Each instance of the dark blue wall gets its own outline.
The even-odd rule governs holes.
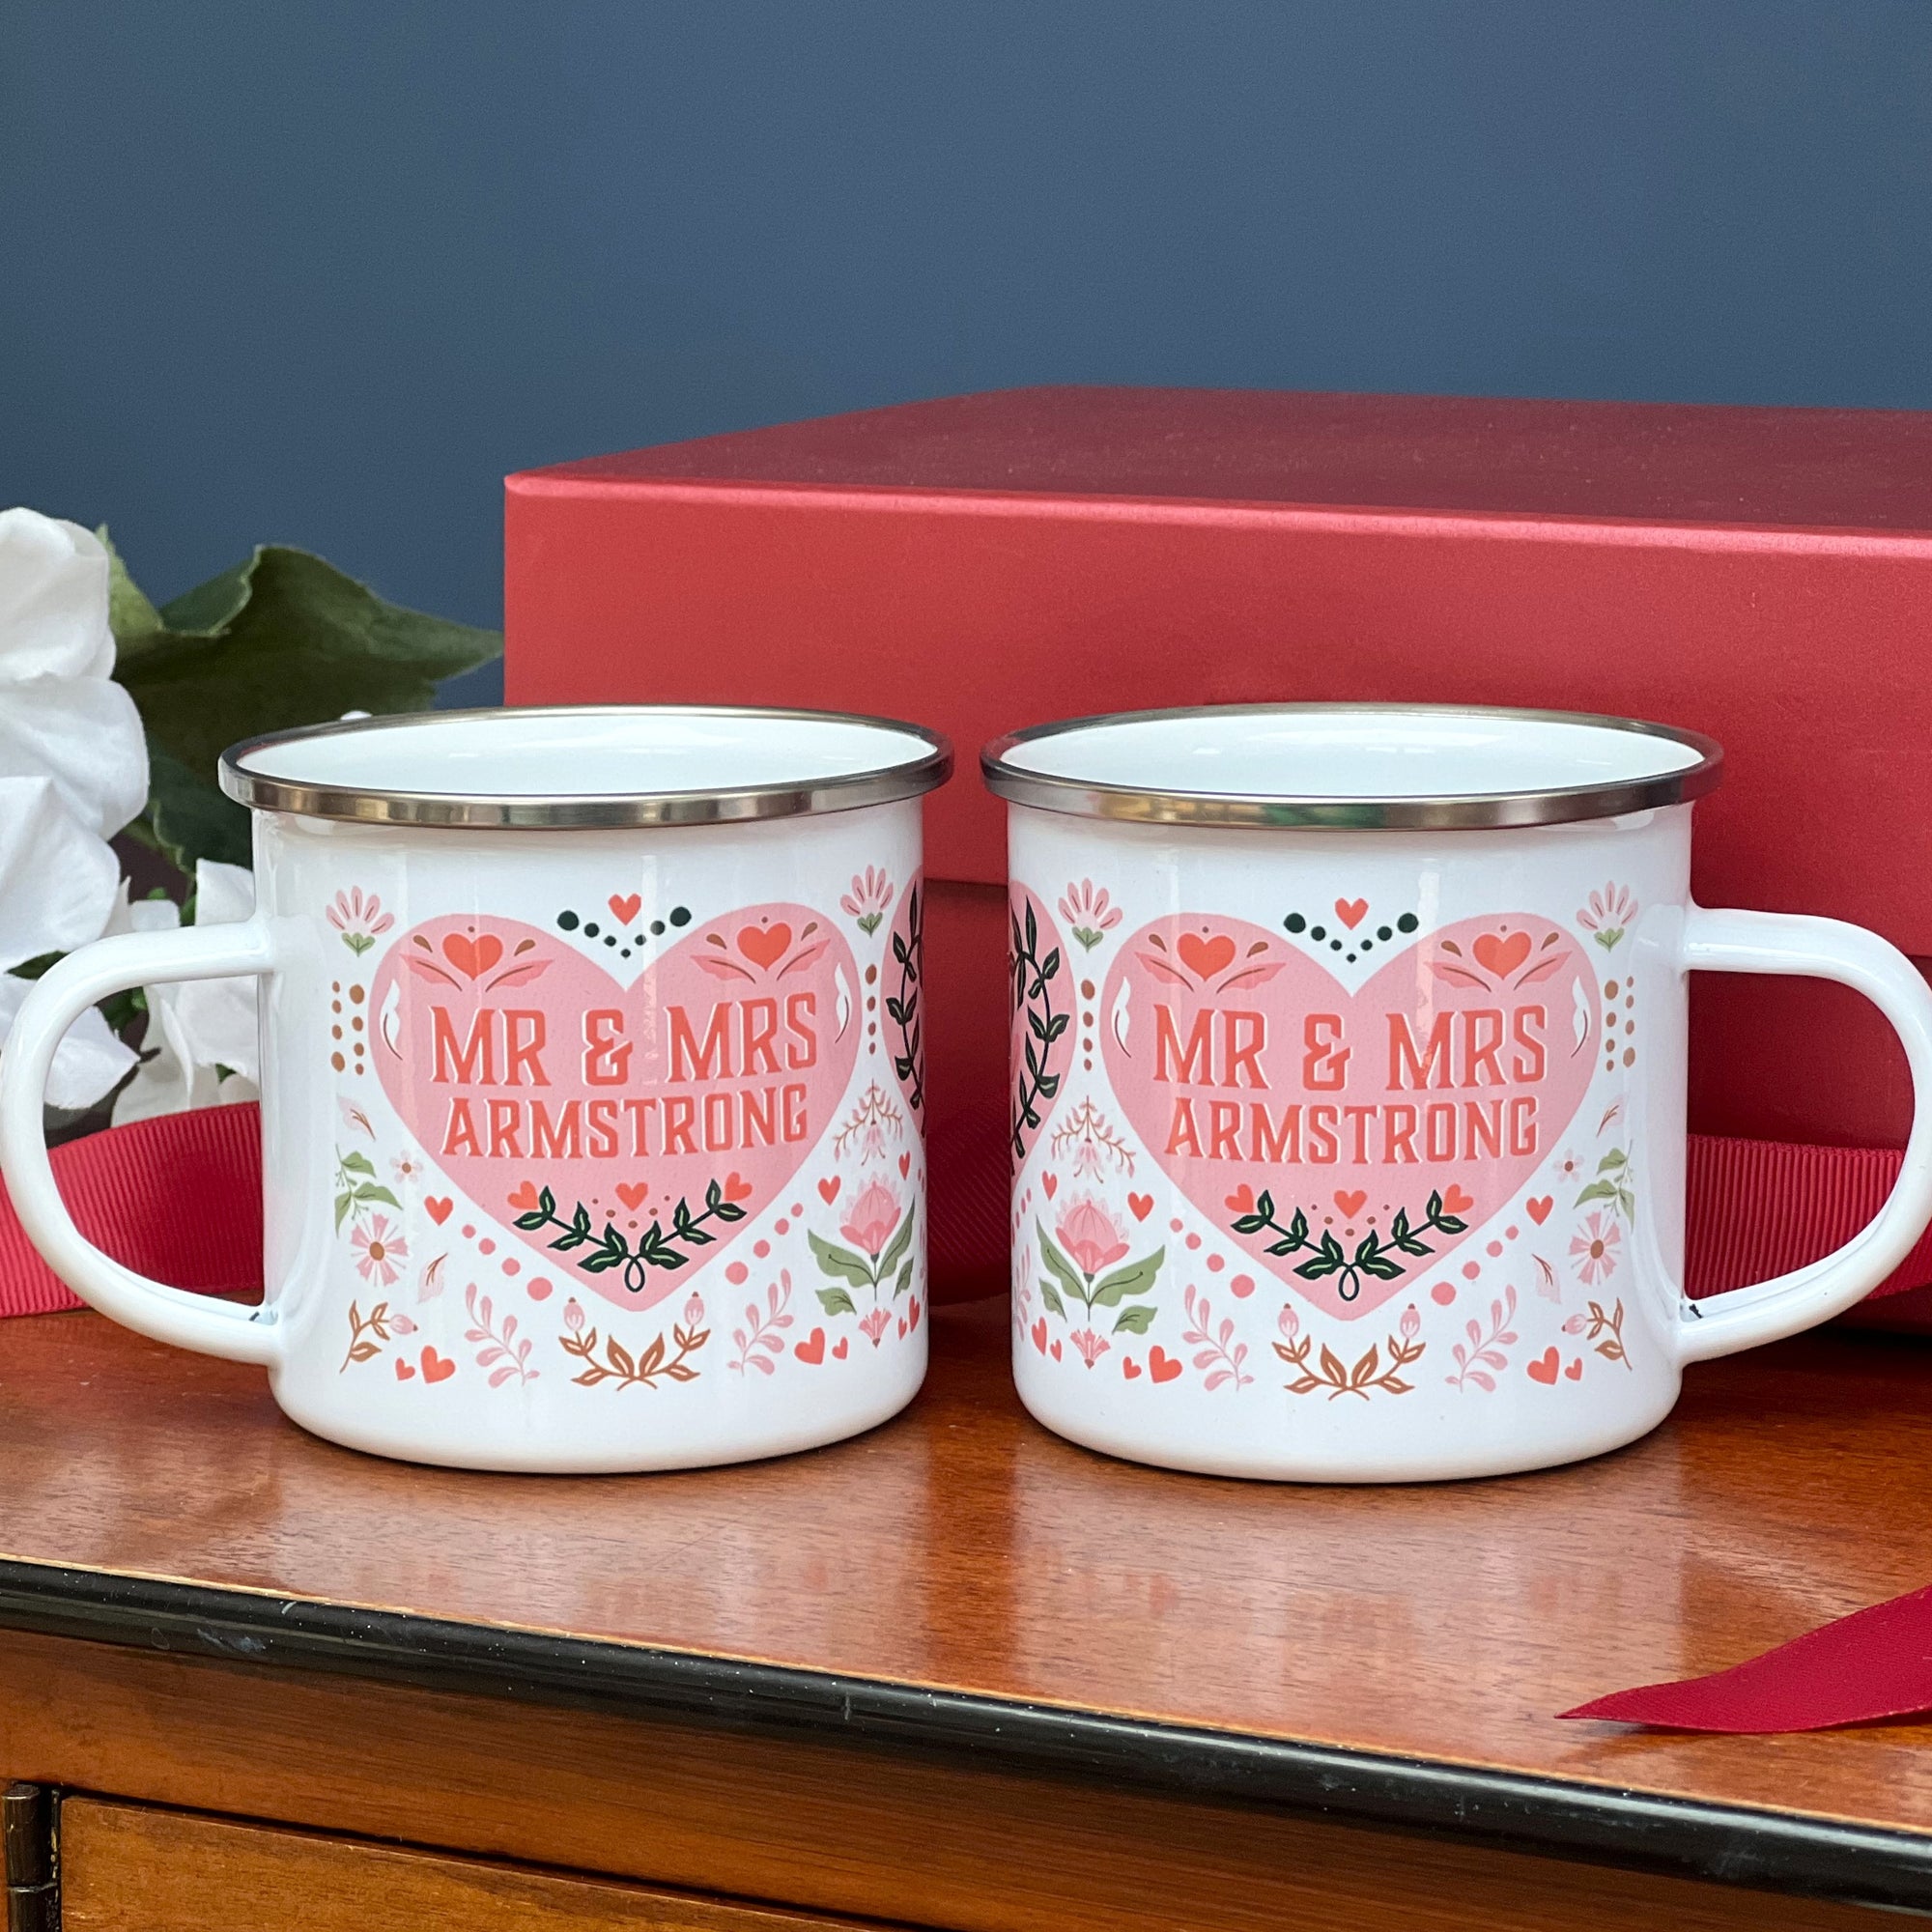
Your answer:
[[[112,525],[150,587],[171,595],[268,537],[312,546],[402,600],[479,622],[498,617],[499,475],[517,466],[812,413],[987,386],[1079,380],[1932,407],[1932,8],[1922,0],[12,0],[0,52],[0,498]]]

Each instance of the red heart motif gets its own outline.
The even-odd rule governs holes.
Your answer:
[[[1443,1208],[1448,1214],[1459,1217],[1467,1213],[1475,1205],[1474,1197],[1457,1184],[1452,1183],[1443,1190]]]
[[[637,894],[626,895],[611,895],[607,902],[613,917],[622,924],[629,924],[636,920],[641,907],[641,895]]]
[[[1520,930],[1505,938],[1486,932],[1475,939],[1471,950],[1478,964],[1499,979],[1506,979],[1528,958],[1532,944],[1529,934]]]
[[[1368,1198],[1366,1190],[1338,1191],[1333,1195],[1334,1204],[1346,1219],[1351,1219],[1361,1211]]]
[[[1170,1381],[1182,1373],[1183,1364],[1180,1359],[1167,1355],[1161,1347],[1156,1344],[1150,1350],[1148,1368],[1153,1381],[1158,1384]]]
[[[842,1337],[833,1348],[831,1352],[836,1359],[842,1360],[848,1358],[850,1342],[848,1337]]]
[[[615,1190],[619,1199],[626,1208],[634,1211],[639,1208],[648,1196],[649,1186],[647,1182],[617,1182]]]
[[[829,1206],[835,1201],[840,1189],[841,1178],[836,1175],[827,1179],[821,1179],[817,1183],[817,1189],[823,1201]]]
[[[461,931],[445,934],[441,942],[441,951],[445,958],[469,980],[474,980],[496,964],[502,956],[503,947],[501,940],[492,933],[472,939]]]
[[[1123,1356],[1122,1361],[1122,1370],[1123,1378],[1130,1380],[1139,1378],[1143,1372],[1139,1364],[1130,1356]]]
[[[1238,1217],[1253,1214],[1255,1208],[1255,1196],[1250,1185],[1244,1183],[1225,1198],[1225,1207]]]
[[[1051,1200],[1056,1196],[1059,1182],[1057,1175],[1049,1172],[1042,1179],[1042,1186],[1047,1198]]]
[[[429,920],[385,952],[367,993],[372,1058],[388,1100],[438,1169],[428,1185],[486,1208],[546,1268],[556,1265],[547,1244],[581,1216],[590,1216],[593,1238],[648,1174],[651,1201],[669,1211],[681,1199],[713,1240],[702,1246],[669,1237],[693,1261],[715,1262],[796,1185],[796,1176],[832,1127],[865,1032],[856,1013],[840,1029],[838,986],[860,980],[847,940],[828,924],[785,952],[781,999],[734,948],[740,930],[781,920],[794,932],[816,915],[786,901],[696,923],[658,956],[616,973],[561,934],[492,916]],[[636,1312],[684,1291],[678,1272],[655,1268],[639,1293],[625,1288],[626,1268],[579,1275],[573,1284]],[[731,1217],[705,1209],[712,1190]]]
[[[426,1197],[423,1205],[431,1219],[440,1226],[445,1223],[453,1209],[453,1199],[449,1197]]]
[[[1063,1345],[1059,1339],[1055,1339],[1051,1345],[1050,1352],[1053,1358],[1057,1362],[1063,1359]]]
[[[406,1380],[413,1378],[417,1373],[414,1366],[408,1362],[399,1358],[394,1361],[394,1369],[397,1380]]]
[[[1334,903],[1334,911],[1337,918],[1348,929],[1352,930],[1360,923],[1368,909],[1368,902],[1363,897],[1348,902],[1338,898]]]
[[[902,1178],[906,1178],[909,1174],[911,1159],[910,1152],[900,1154],[898,1161],[898,1167]]]
[[[1037,1348],[1043,1355],[1046,1351],[1048,1328],[1044,1316],[1037,1320],[1029,1332]]]
[[[909,1302],[908,1318],[911,1328],[916,1330],[919,1325],[923,1312],[923,1307],[919,1296],[914,1293]]]
[[[1206,939],[1190,931],[1179,935],[1176,942],[1176,950],[1184,964],[1203,980],[1210,980],[1233,962],[1236,949],[1235,940],[1224,934]]]
[[[1544,1225],[1553,1207],[1553,1196],[1526,1199],[1525,1207],[1530,1218],[1539,1226]]]
[[[1566,1378],[1573,1380],[1580,1380],[1584,1366],[1581,1357],[1573,1360],[1566,1368],[1564,1372]]]
[[[1531,1378],[1544,1385],[1553,1386],[1559,1372],[1559,1354],[1556,1347],[1552,1346],[1548,1349],[1543,1356],[1527,1364],[1527,1372]]]
[[[425,1346],[421,1352],[420,1359],[423,1378],[427,1383],[439,1383],[455,1374],[457,1367],[455,1360],[440,1356],[433,1347]]]
[[[802,1361],[814,1366],[823,1363],[826,1347],[826,1337],[823,1327],[814,1327],[808,1339],[794,1345],[794,1354]]]
[[[902,1317],[896,1321],[896,1331],[898,1339],[904,1339],[908,1332],[908,1324],[906,1319]]]
[[[1127,1197],[1127,1205],[1136,1221],[1145,1221],[1153,1208],[1154,1204],[1153,1197],[1149,1194],[1140,1194],[1130,1192]]]
[[[739,934],[737,943],[740,952],[767,972],[780,961],[790,949],[793,937],[792,927],[781,920],[767,926],[747,925]]]

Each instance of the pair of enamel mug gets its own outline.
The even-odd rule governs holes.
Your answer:
[[[1021,1399],[1053,1431],[1106,1453],[1200,1472],[1321,1482],[1438,1479],[1534,1469],[1626,1444],[1668,1413],[1685,1363],[1789,1335],[1851,1306],[1899,1264],[1932,1217],[1932,995],[1907,959],[1872,933],[1825,919],[1701,909],[1690,900],[1690,803],[1718,781],[1719,752],[1693,734],[1616,719],[1476,709],[1276,704],[1079,721],[1021,733],[987,750],[985,780],[1009,804],[1013,1364]],[[0,1063],[0,1156],[20,1220],[58,1273],[99,1309],[150,1336],[268,1367],[281,1407],[315,1434],[369,1452],[457,1466],[558,1472],[670,1468],[770,1456],[853,1435],[902,1408],[925,1372],[927,1319],[921,798],[950,775],[945,742],[915,725],[810,713],[641,706],[374,720],[254,741],[223,757],[223,789],[255,810],[256,913],[247,923],[105,938],[49,970],[25,1002]],[[1876,1219],[1845,1249],[1777,1280],[1694,1303],[1684,1295],[1687,973],[1699,968],[1839,980],[1875,1002],[1902,1037],[1919,1101],[1897,1185]],[[42,1093],[55,1045],[83,1008],[127,985],[243,974],[261,977],[267,1299],[249,1308],[148,1282],[86,1244],[60,1203],[42,1140]]]

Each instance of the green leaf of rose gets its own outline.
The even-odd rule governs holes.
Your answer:
[[[842,1279],[855,1287],[870,1287],[874,1279],[870,1265],[866,1260],[850,1251],[827,1241],[817,1234],[808,1231],[809,1243],[823,1272]]]
[[[1126,1295],[1144,1293],[1151,1289],[1164,1263],[1164,1247],[1148,1257],[1101,1277],[1095,1285],[1092,1302],[1096,1306],[1115,1307]]]

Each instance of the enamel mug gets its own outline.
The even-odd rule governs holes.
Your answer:
[[[1870,932],[1827,919],[1700,908],[1689,896],[1692,802],[1719,781],[1719,750],[1695,734],[1630,721],[1524,711],[1306,704],[1150,713],[1046,725],[989,747],[984,776],[1009,804],[1013,1361],[1022,1401],[1048,1427],[1094,1449],[1186,1470],[1311,1481],[1399,1481],[1520,1471],[1597,1454],[1641,1436],[1672,1408],[1684,1364],[1792,1334],[1853,1305],[1902,1261],[1932,1216],[1932,995],[1905,956]],[[1918,1110],[1897,1185],[1875,1221],[1836,1254],[1773,1281],[1693,1303],[1684,1294],[1687,976],[1695,969],[1826,977],[1865,994],[1897,1029],[1912,1066]]]
[[[100,1311],[156,1339],[267,1367],[283,1410],[320,1436],[384,1455],[467,1467],[546,1471],[642,1470],[724,1463],[820,1445],[876,1425],[912,1399],[926,1364],[921,797],[950,773],[945,742],[909,724],[802,712],[643,707],[497,711],[374,720],[255,740],[223,756],[222,788],[253,810],[257,912],[247,923],[108,938],[69,956],[41,980],[19,1012],[0,1068],[0,1154],[20,1221],[59,1275]],[[261,976],[266,1299],[258,1309],[182,1293],[135,1275],[83,1241],[58,1198],[43,1149],[41,1095],[53,1049],[77,1012],[120,987],[242,974]]]

